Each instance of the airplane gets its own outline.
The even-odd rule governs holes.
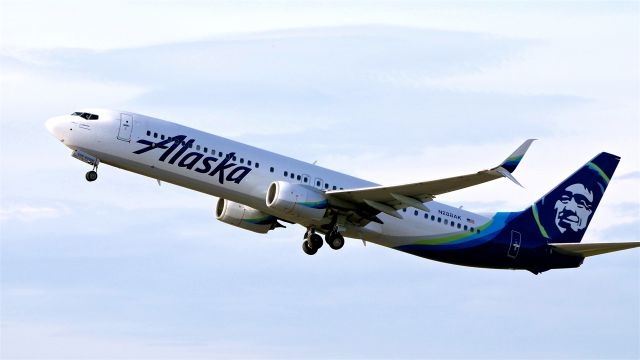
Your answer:
[[[96,181],[99,164],[103,163],[152,178],[218,197],[215,209],[215,217],[224,223],[262,234],[289,224],[301,224],[305,229],[302,245],[303,252],[313,256],[325,243],[335,251],[343,247],[346,237],[373,243],[436,261],[479,268],[527,270],[535,274],[553,269],[578,268],[586,257],[638,247],[640,242],[616,243],[580,243],[621,157],[604,152],[598,154],[539,200],[521,211],[478,214],[434,201],[436,196],[505,177],[519,185],[513,174],[534,139],[526,140],[498,166],[459,176],[391,186],[384,186],[171,122],[131,112],[103,109],[86,109],[48,119],[44,125],[59,141],[72,150],[73,157],[93,167],[84,175],[88,182]]]

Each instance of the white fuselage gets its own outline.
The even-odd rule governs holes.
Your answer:
[[[276,212],[267,206],[265,199],[268,187],[274,181],[283,181],[310,186],[321,191],[369,187],[377,184],[331,170],[170,122],[129,112],[98,109],[90,109],[86,112],[99,115],[99,119],[86,119],[80,116],[65,115],[48,120],[47,126],[51,132],[69,148],[90,154],[104,163],[173,184],[240,203],[293,223],[298,223],[304,226],[318,225],[314,221]],[[404,218],[400,219],[381,213],[377,216],[384,224],[372,222],[363,227],[346,225],[344,236],[370,241],[384,246],[395,247],[408,244],[417,240],[454,235],[465,232],[466,225],[479,227],[488,222],[490,218],[432,201],[428,205],[429,213],[411,208],[398,211]],[[154,148],[138,154],[133,153],[147,147],[141,141],[157,144],[166,138],[184,134],[186,140],[194,140],[188,152],[179,153],[179,149],[173,149],[162,162],[160,158],[169,148]],[[224,167],[212,174],[224,157],[231,153],[235,154]],[[203,154],[185,159],[185,155],[193,152]],[[215,157],[217,162],[204,161],[208,157]],[[318,223],[326,223],[330,219],[324,219]]]

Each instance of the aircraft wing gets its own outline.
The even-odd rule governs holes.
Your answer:
[[[366,207],[395,217],[402,218],[395,210],[404,208],[413,207],[426,211],[429,209],[423,203],[433,200],[436,195],[466,188],[504,177],[509,179],[521,186],[511,174],[515,169],[531,144],[536,139],[528,139],[521,145],[508,157],[499,166],[486,170],[479,171],[475,173],[459,176],[435,180],[391,186],[378,186],[356,189],[336,190],[326,192],[330,203],[334,202],[338,206],[346,204],[351,204],[358,208]]]
[[[553,248],[564,254],[587,257],[617,251],[640,247],[640,242],[629,242],[627,243],[554,243],[548,244]]]

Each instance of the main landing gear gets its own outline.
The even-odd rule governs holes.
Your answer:
[[[308,255],[313,255],[323,246],[323,241],[320,235],[316,234],[314,227],[308,228],[304,238],[305,240],[302,245],[303,251]],[[341,249],[344,245],[344,238],[337,230],[333,230],[325,235],[325,240],[329,247],[335,250]]]

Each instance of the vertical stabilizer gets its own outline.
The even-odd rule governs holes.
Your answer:
[[[537,232],[550,243],[576,243],[580,242],[589,224],[615,170],[621,157],[602,152],[579,169],[547,194],[532,205],[531,210],[536,223]]]

